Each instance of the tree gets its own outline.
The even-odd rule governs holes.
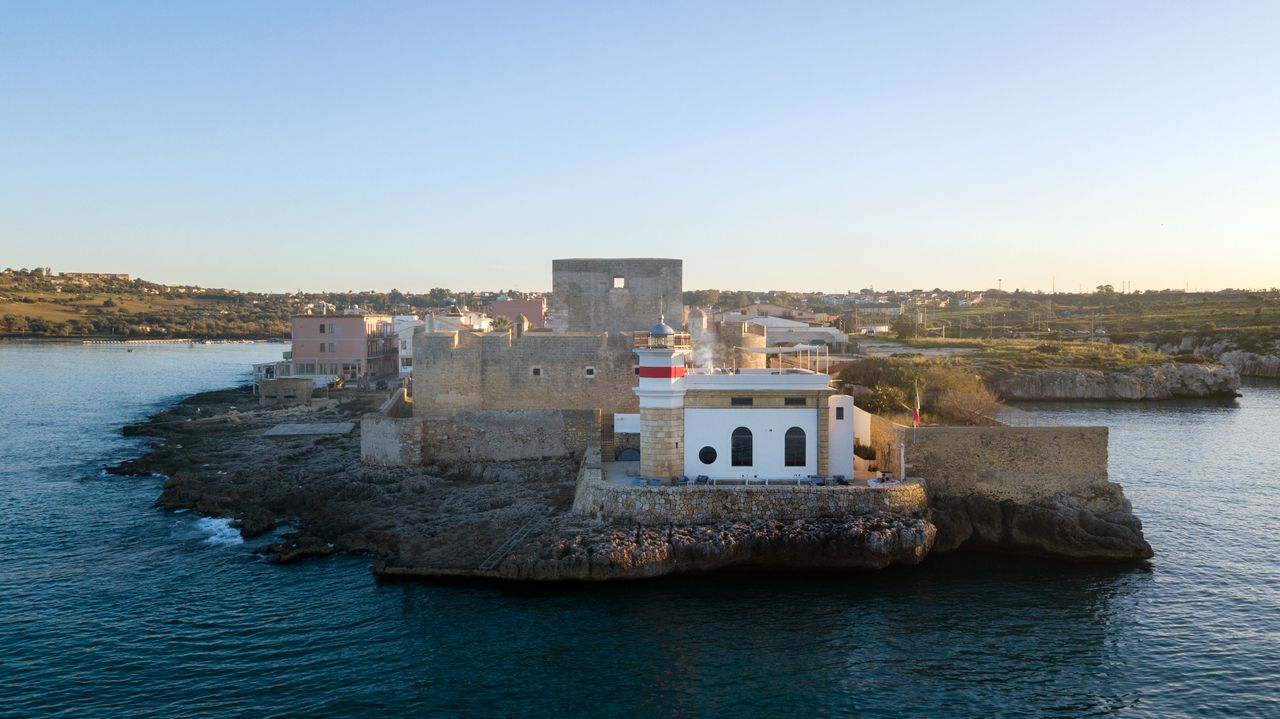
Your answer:
[[[918,330],[914,315],[904,313],[896,318],[891,324],[891,330],[900,338],[904,338],[912,336],[916,334]]]

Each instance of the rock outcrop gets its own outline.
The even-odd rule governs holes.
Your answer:
[[[987,384],[1005,400],[1163,400],[1185,398],[1237,397],[1240,373],[1234,367],[1223,365],[1169,363],[1138,368],[1128,371],[1081,369],[1033,369],[986,377]]]
[[[1280,378],[1280,342],[1271,342],[1269,347],[1262,346],[1263,352],[1258,352],[1242,349],[1233,341],[1228,339],[1212,339],[1189,335],[1184,337],[1178,342],[1166,342],[1162,343],[1146,342],[1139,344],[1150,349],[1173,355],[1189,353],[1212,359],[1221,364],[1234,369],[1242,376],[1269,378]]]
[[[881,568],[894,564],[917,564],[926,557],[934,542],[935,527],[921,515],[883,513],[839,519],[814,519],[789,522],[769,521],[729,522],[706,525],[656,527],[607,525],[585,531],[535,539],[516,549],[497,566],[492,575],[507,579],[530,580],[601,580],[652,577],[674,573],[698,572],[738,566],[825,568]]]
[[[1143,537],[1141,521],[1133,514],[1129,502],[1121,497],[1121,505],[1109,511],[1095,511],[1088,502],[1068,495],[1057,495],[1026,503],[994,500],[978,496],[943,498],[931,503],[931,518],[938,530],[934,551],[944,552],[959,549],[984,549],[1083,560],[1138,560],[1153,557],[1153,550]]]

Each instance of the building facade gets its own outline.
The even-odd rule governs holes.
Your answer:
[[[547,311],[547,302],[545,297],[540,296],[521,299],[513,299],[503,296],[492,301],[490,313],[494,318],[505,317],[514,325],[521,316],[525,317],[531,329],[545,329],[547,325],[546,317]]]
[[[653,478],[704,477],[710,480],[788,480],[832,476],[853,478],[854,410],[852,398],[835,392],[829,374],[803,369],[740,369],[732,371],[685,368],[690,346],[683,336],[660,324],[652,329],[647,345],[635,350],[640,359],[636,392],[639,401],[640,475]]]
[[[291,350],[292,376],[308,376],[320,385],[339,378],[352,381],[398,376],[399,350],[392,317],[388,315],[355,313],[345,313],[340,315],[300,315],[292,318],[292,346]]]

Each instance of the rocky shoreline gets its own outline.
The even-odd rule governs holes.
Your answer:
[[[1213,364],[1190,364],[1170,362],[1159,365],[1149,366],[1125,371],[1069,368],[1029,369],[985,377],[988,386],[1006,401],[1113,401],[1162,400],[1196,398],[1233,398],[1239,396],[1240,372],[1232,366]]]
[[[191,509],[209,516],[230,517],[245,538],[260,537],[285,524],[296,529],[253,550],[281,564],[343,552],[373,556],[375,573],[389,577],[475,577],[533,581],[630,579],[743,566],[870,569],[921,563],[930,552],[961,548],[1020,552],[1079,559],[1138,559],[1151,556],[1136,518],[1092,516],[1066,498],[1060,505],[1023,509],[940,504],[925,511],[786,521],[725,522],[684,526],[636,526],[589,519],[570,513],[578,468],[572,461],[513,462],[457,467],[384,468],[359,463],[359,435],[272,439],[263,435],[268,428],[283,422],[330,422],[356,419],[384,399],[380,393],[342,392],[324,408],[258,409],[248,387],[196,394],[142,423],[124,428],[124,434],[154,439],[148,453],[107,470],[118,475],[165,475],[157,506],[166,510]],[[529,535],[508,547],[508,537]]]

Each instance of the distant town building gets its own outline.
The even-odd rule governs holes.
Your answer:
[[[75,272],[60,272],[59,276],[63,278],[74,279],[108,279],[129,281],[130,274],[120,273],[99,273],[91,272],[87,273]]]
[[[756,303],[740,308],[718,313],[712,317],[714,321],[722,321],[728,317],[734,315],[750,317],[776,317],[811,324],[823,325],[831,322],[832,316],[826,313],[809,311],[772,303]]]
[[[292,376],[308,376],[320,384],[339,378],[350,381],[398,375],[399,354],[392,316],[387,315],[369,314],[349,310],[343,314],[298,315],[292,318],[292,346],[291,350]]]
[[[411,373],[413,361],[413,337],[414,329],[425,324],[417,315],[407,314],[398,314],[393,316],[393,330],[397,336],[398,358],[398,372],[401,377],[406,377]]]
[[[823,345],[835,352],[843,352],[847,347],[848,335],[836,327],[826,326],[813,326],[805,322],[770,316],[748,319],[746,324],[763,326],[766,330],[765,334],[769,346],[780,346],[794,344],[816,344]]]
[[[854,302],[853,309],[858,313],[864,315],[876,314],[890,316],[894,316],[901,315],[904,311],[901,303],[876,300],[863,301]]]
[[[505,317],[514,325],[520,316],[524,316],[528,320],[530,329],[545,329],[547,325],[546,317],[547,311],[547,302],[544,296],[529,297],[524,299],[511,299],[504,295],[493,300],[491,307],[491,314],[494,318]]]

